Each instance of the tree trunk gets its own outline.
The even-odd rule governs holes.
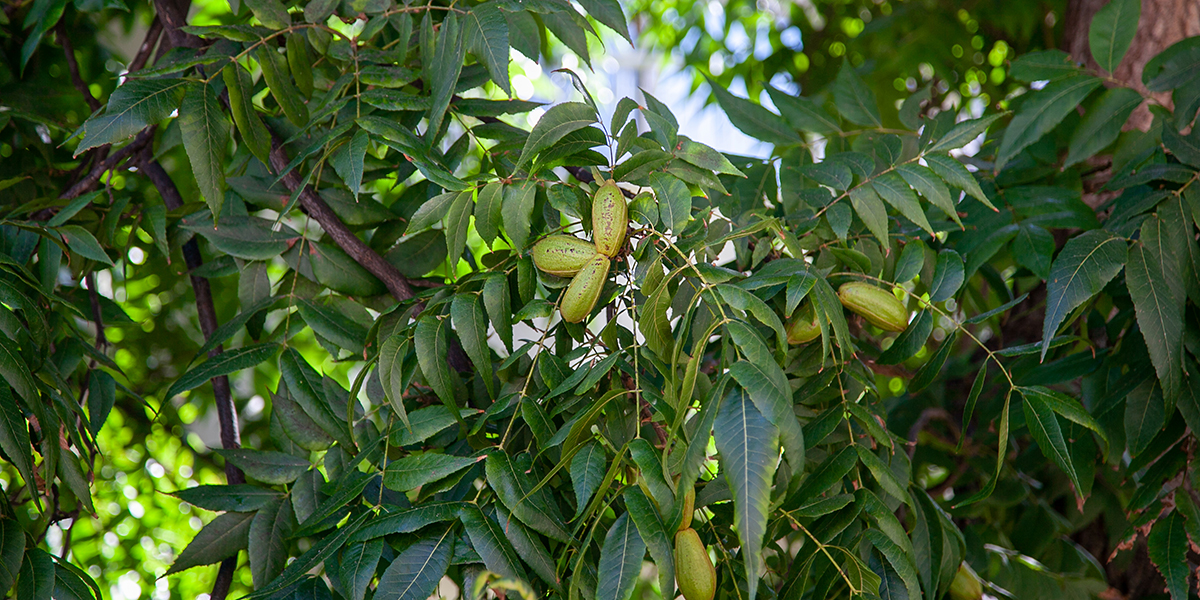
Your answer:
[[[1136,35],[1127,53],[1112,75],[1116,80],[1145,94],[1149,93],[1142,82],[1142,74],[1145,64],[1164,49],[1185,38],[1200,35],[1200,0],[1142,0],[1141,16]],[[1063,48],[1077,61],[1099,70],[1091,55],[1088,40],[1088,32],[1093,18],[1098,10],[1107,4],[1109,0],[1069,0],[1065,15]],[[1148,129],[1153,119],[1147,106],[1144,102],[1133,114],[1127,124],[1128,128]],[[1152,96],[1163,105],[1171,108],[1170,93],[1159,93]]]

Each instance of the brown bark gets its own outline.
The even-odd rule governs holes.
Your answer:
[[[1145,94],[1150,94],[1141,81],[1145,64],[1152,58],[1173,44],[1185,38],[1200,35],[1200,0],[1142,0],[1141,15],[1136,35],[1123,59],[1112,74],[1113,78]],[[1098,71],[1099,67],[1093,59],[1089,48],[1088,33],[1093,17],[1109,0],[1070,0],[1065,15],[1063,47],[1074,59]],[[1147,130],[1151,124],[1152,117],[1147,106],[1144,102],[1132,115],[1126,127]],[[1171,108],[1171,100],[1169,92],[1151,95],[1156,102]]]

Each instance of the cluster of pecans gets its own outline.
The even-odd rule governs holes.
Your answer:
[[[548,236],[537,243],[532,252],[534,264],[545,273],[573,278],[561,300],[560,313],[566,322],[580,322],[589,315],[595,306],[608,275],[611,259],[617,255],[623,245],[628,227],[627,205],[623,193],[613,180],[608,180],[594,193],[592,206],[593,242],[562,234]]]

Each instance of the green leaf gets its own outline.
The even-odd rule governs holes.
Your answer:
[[[858,451],[851,446],[847,446],[836,454],[827,458],[807,475],[799,489],[787,499],[787,505],[798,505],[807,506],[816,498],[841,481],[858,462]]]
[[[783,371],[769,354],[736,362],[729,369],[731,375],[749,394],[759,412],[779,430],[781,440],[789,463],[797,470],[801,470],[805,460],[805,446],[803,432],[794,412],[792,398],[792,390]]]
[[[557,38],[590,67],[590,56],[588,48],[587,31],[595,32],[590,23],[576,11],[564,9],[541,14],[541,20],[550,31]]]
[[[537,184],[531,180],[519,185],[510,185],[504,188],[504,197],[502,207],[503,219],[505,230],[516,249],[522,250],[528,245],[536,197]]]
[[[748,581],[757,581],[763,573],[762,541],[766,528],[772,481],[778,449],[778,431],[758,410],[745,390],[735,387],[724,399],[714,424],[714,436],[725,476],[734,500],[734,527],[741,543],[741,553]],[[749,600],[756,598],[757,586],[751,586],[748,593]]]
[[[384,485],[396,491],[407,492],[451,475],[478,462],[482,458],[461,457],[438,453],[427,453],[407,456],[389,463],[383,474]]]
[[[383,540],[376,539],[364,542],[348,544],[341,557],[339,575],[343,586],[349,593],[348,600],[364,600],[367,587],[374,578],[378,562],[381,557],[384,544]]]
[[[358,530],[348,539],[349,543],[354,543],[378,538],[386,535],[398,533],[412,533],[433,524],[457,520],[465,504],[461,502],[432,502],[409,509],[390,513],[384,516],[378,516],[372,519],[370,523]]]
[[[678,140],[679,146],[674,155],[686,162],[702,169],[728,175],[740,177],[747,177],[739,170],[722,154],[709,146],[692,140],[684,136],[679,136]]]
[[[1030,386],[1019,388],[1023,397],[1037,396],[1041,402],[1047,406],[1057,414],[1077,424],[1089,429],[1099,436],[1106,445],[1108,441],[1106,432],[1077,400],[1060,392],[1041,386]]]
[[[1057,331],[1058,327],[1070,312],[1100,291],[1126,264],[1127,247],[1124,239],[1104,230],[1092,230],[1068,240],[1052,264],[1050,276],[1047,281],[1047,305],[1043,331],[1043,348],[1041,356],[1043,360],[1049,348],[1049,342]]]
[[[590,16],[619,34],[631,44],[634,43],[630,35],[628,25],[621,4],[616,0],[581,0],[580,4]]]
[[[672,232],[679,232],[683,230],[691,219],[692,195],[686,184],[675,176],[660,172],[650,173],[649,179],[657,200],[659,212],[664,225]]]
[[[77,457],[75,452],[64,449],[61,455],[61,459],[58,464],[58,474],[61,480],[65,482],[70,490],[85,511],[94,515],[95,511],[92,501],[91,488]],[[85,459],[88,464],[88,473],[92,471],[91,458]]]
[[[451,370],[447,361],[449,340],[447,331],[450,326],[450,318],[440,319],[426,315],[418,319],[415,334],[415,346],[419,365],[426,380],[446,406],[456,415],[458,410],[454,395],[455,383],[452,379],[456,376]]]
[[[501,211],[503,195],[503,185],[498,182],[490,182],[479,191],[474,212],[475,216],[475,227],[481,238],[490,246],[498,235],[502,219]]]
[[[675,500],[673,486],[667,482],[663,474],[663,466],[655,449],[644,439],[638,438],[629,442],[628,447],[629,452],[639,470],[640,483],[645,484],[656,504],[665,512],[669,511]]]
[[[363,513],[332,533],[325,536],[287,566],[281,574],[265,587],[257,589],[254,593],[244,597],[247,600],[271,597],[307,577],[307,573],[319,565],[343,547],[349,537],[355,533],[367,519],[375,515],[372,511],[364,511]]]
[[[1052,257],[1055,247],[1054,239],[1050,232],[1039,226],[1031,224],[1027,221],[1019,224],[1015,238],[1012,243],[1012,249],[1016,261],[1019,265],[1024,266],[1040,278],[1047,279],[1050,273]]]
[[[294,348],[288,347],[281,353],[279,364],[281,378],[286,384],[290,396],[319,427],[346,448],[352,449],[355,447],[348,428],[344,420],[344,412],[334,412],[329,401],[325,398],[324,387],[321,377]]]
[[[1180,134],[1172,127],[1163,127],[1163,143],[1167,150],[1181,162],[1192,167],[1200,168],[1200,131],[1194,130],[1186,136]]]
[[[336,305],[330,306],[324,305],[305,299],[301,299],[297,302],[298,314],[311,329],[323,338],[354,355],[361,355],[364,348],[364,343],[367,336],[367,328],[349,316],[338,310]]]
[[[598,567],[599,583],[596,593],[597,600],[629,600],[640,574],[642,559],[646,552],[646,544],[629,517],[629,513],[623,513],[609,529],[602,548]]]
[[[308,461],[283,452],[267,451],[240,448],[236,449],[214,449],[213,451],[220,455],[243,471],[250,478],[272,485],[281,485],[290,483],[295,480],[312,466]]]
[[[1051,459],[1056,465],[1066,473],[1077,490],[1082,489],[1081,485],[1056,416],[1045,401],[1043,396],[1035,394],[1023,395],[1024,399],[1023,407],[1027,425],[1044,456]]]
[[[997,210],[981,189],[977,180],[958,160],[946,155],[926,155],[924,159],[931,170],[950,185],[961,189],[965,192],[978,200],[993,211]]]
[[[67,562],[53,562],[53,591],[51,597],[57,600],[95,600],[103,598],[95,582],[81,570]]]
[[[218,355],[191,369],[173,383],[164,395],[164,398],[172,398],[181,393],[197,388],[213,378],[232,373],[255,366],[274,355],[280,347],[273,343],[264,343],[225,351]]]
[[[964,268],[962,258],[953,250],[946,249],[939,252],[934,271],[933,279],[930,285],[930,302],[941,302],[954,296],[964,283]]]
[[[513,345],[513,329],[512,322],[511,297],[507,275],[499,274],[489,274],[484,281],[482,296],[492,326],[507,349],[511,352]]]
[[[599,486],[604,475],[607,460],[605,451],[599,443],[592,441],[579,448],[572,458],[569,471],[575,495],[577,508],[575,517],[578,518]]]
[[[179,109],[178,120],[184,146],[201,193],[214,217],[220,214],[224,199],[225,179],[224,169],[228,142],[229,126],[217,98],[217,93],[210,84],[194,83],[188,86]]]
[[[428,125],[426,131],[427,140],[432,140],[434,136],[439,135],[443,119],[459,79],[463,66],[465,50],[456,13],[451,12],[442,22],[438,31],[432,66],[432,96],[433,103],[428,113]]]
[[[424,202],[411,217],[404,233],[409,234],[416,233],[426,229],[438,222],[443,220],[449,211],[451,206],[461,195],[457,192],[449,192],[438,195]]]
[[[100,262],[112,266],[113,262],[93,235],[87,230],[77,225],[65,225],[57,229],[70,249],[82,257]]]
[[[288,498],[278,497],[255,512],[249,531],[247,549],[254,587],[261,588],[281,573],[285,567],[289,556],[287,540],[293,525],[294,520],[292,504]]]
[[[933,316],[929,311],[923,310],[911,321],[906,329],[896,337],[892,345],[882,352],[876,362],[882,365],[891,365],[898,364],[915,355],[925,343],[933,329]]]
[[[957,123],[947,133],[936,140],[932,146],[925,152],[944,152],[955,149],[961,148],[985,132],[990,125],[1003,115],[997,114],[977,119],[968,120]]]
[[[786,334],[782,322],[775,311],[759,298],[753,294],[739,287],[728,284],[717,284],[716,288],[724,301],[734,308],[751,314],[760,322],[774,330],[781,349],[786,340]]]
[[[1183,275],[1178,266],[1179,257],[1173,240],[1167,239],[1172,230],[1156,215],[1142,224],[1141,239],[1130,250],[1126,273],[1126,283],[1134,302],[1139,326],[1166,398],[1176,399],[1182,388],[1182,366],[1185,294],[1183,288]]]
[[[246,6],[250,8],[254,15],[266,26],[273,29],[286,29],[290,24],[290,18],[287,10],[279,0],[244,0]]]
[[[667,527],[648,497],[636,486],[628,486],[624,493],[625,501],[629,516],[636,527],[641,539],[645,542],[658,570],[660,589],[665,597],[674,587],[675,570],[674,572],[673,536],[669,535]]]
[[[280,498],[281,494],[277,491],[249,484],[236,484],[234,485],[202,485],[178,491],[172,494],[179,499],[202,509],[214,511],[253,512],[267,505]]]
[[[1186,600],[1189,595],[1189,567],[1187,558],[1188,542],[1183,518],[1178,511],[1173,511],[1168,515],[1157,520],[1151,530],[1147,540],[1148,551],[1150,558],[1164,578],[1172,600]]]
[[[1041,90],[1030,92],[1032,96],[1021,105],[1004,134],[997,154],[996,169],[1000,169],[1027,147],[1037,141],[1056,126],[1071,112],[1094,90],[1102,84],[1101,80],[1093,76],[1081,74],[1054,81]]]
[[[1129,47],[1137,31],[1141,6],[1141,0],[1111,0],[1097,11],[1091,22],[1088,38],[1091,54],[1101,68],[1111,73],[1115,71]]]
[[[1011,395],[1011,390],[1005,396],[1005,401],[1000,414],[1000,425],[998,429],[998,437],[999,443],[997,453],[997,461],[994,474],[985,487],[962,501],[955,504],[952,508],[957,508],[973,504],[989,497],[995,489],[996,485],[999,480],[1001,471],[1005,463],[1009,432],[1009,418]],[[978,394],[974,391],[977,385],[981,390],[984,377],[984,373],[980,373],[972,389],[972,397],[977,398]],[[973,408],[974,404],[969,398],[968,405]]]
[[[1137,91],[1122,86],[1106,90],[1090,107],[1072,134],[1067,157],[1064,162],[1064,168],[1070,167],[1097,154],[1115,141],[1131,113],[1144,100]]]
[[[25,551],[26,542],[23,528],[18,521],[11,519],[1,519],[0,524],[0,589],[10,590],[20,574]]]
[[[515,167],[519,169],[538,153],[552,146],[567,134],[597,122],[597,115],[595,110],[585,103],[567,102],[552,107],[543,114],[529,135]]]
[[[55,564],[50,554],[37,548],[30,548],[25,554],[17,582],[16,593],[16,600],[51,600],[55,585]],[[88,597],[88,585],[81,582],[80,586],[85,598]]]
[[[254,515],[253,513],[227,512],[219,515],[201,529],[182,551],[165,574],[173,574],[197,566],[212,564],[233,556],[248,546],[248,535]]]
[[[227,89],[235,125],[240,133],[244,142],[256,158],[264,164],[269,164],[270,134],[256,111],[253,101],[254,85],[249,73],[237,61],[231,61],[222,70],[223,81]]]
[[[452,269],[456,267],[465,247],[470,219],[474,205],[472,192],[468,190],[460,193],[450,206],[447,212],[444,225],[444,230],[447,249],[447,258]]]
[[[197,233],[205,237],[217,250],[235,257],[247,260],[267,260],[280,255],[302,236],[287,226],[283,226],[277,231],[273,230],[271,221],[257,217],[245,216],[224,216],[215,225],[204,219],[191,220],[186,218],[179,224],[183,229]]]
[[[899,165],[896,170],[904,180],[930,202],[941,210],[962,228],[963,226],[956,209],[956,205],[944,183],[927,168],[913,163]]]
[[[522,524],[511,517],[500,504],[495,504],[489,514],[490,519],[499,525],[517,553],[533,571],[547,583],[557,589],[561,583],[557,576],[555,563],[549,552],[539,538],[532,535]]]
[[[901,284],[910,281],[918,275],[924,267],[926,245],[917,238],[906,243],[896,263],[894,275],[894,283]]]
[[[509,73],[509,51],[508,24],[496,4],[485,3],[473,7],[463,18],[463,28],[464,44],[480,63],[486,66],[493,81],[507,94],[511,96]]]
[[[1149,446],[1155,436],[1162,430],[1166,417],[1162,390],[1155,380],[1148,379],[1127,394],[1124,419],[1125,431],[1128,448],[1131,456],[1137,457]]]
[[[390,439],[393,446],[408,446],[423,442],[434,435],[457,423],[455,415],[443,405],[432,405],[409,413],[409,422],[393,430]]]
[[[378,358],[378,373],[381,385],[393,411],[401,420],[405,426],[410,426],[410,421],[405,407],[403,403],[403,394],[409,382],[408,378],[404,376],[403,368],[409,353],[409,339],[401,333],[396,333],[388,337],[380,347]]]
[[[330,163],[357,200],[360,191],[363,175],[365,156],[369,141],[369,134],[364,130],[357,130],[347,145],[342,146],[331,156]]]
[[[398,555],[380,577],[373,597],[400,600],[424,600],[436,591],[438,583],[445,574],[450,563],[456,536],[451,535],[454,528],[450,527],[441,533],[433,532],[415,542]]]
[[[887,214],[887,210],[875,189],[869,185],[863,185],[851,189],[849,193],[850,200],[855,212],[883,247],[887,247],[889,240],[889,222]]]
[[[708,82],[714,96],[734,126],[744,133],[757,140],[778,145],[803,144],[803,138],[793,130],[784,119],[752,101],[735,96],[729,92],[720,84],[709,78]]]
[[[882,123],[880,117],[875,94],[858,75],[847,59],[842,65],[832,85],[833,96],[837,109],[844,118],[856,124],[871,127],[881,127]]]
[[[836,119],[827,112],[822,106],[810,99],[800,96],[792,96],[767,84],[764,86],[783,118],[787,120],[793,129],[812,132],[821,135],[830,135],[841,131]]]
[[[905,217],[932,235],[933,231],[919,203],[915,194],[906,182],[895,173],[884,173],[878,177],[870,184],[880,196],[889,204],[895,208]]]
[[[488,570],[508,578],[525,579],[526,575],[516,552],[509,541],[506,533],[499,523],[486,517],[475,505],[467,505],[460,511],[460,518],[471,541],[473,549],[479,554]]]
[[[0,448],[17,469],[25,483],[35,482],[33,455],[27,420],[12,396],[9,386],[0,382]]]
[[[185,88],[190,82],[185,79],[129,79],[114,91],[110,97],[104,115],[91,117],[84,125],[84,137],[74,152],[74,157],[93,147],[119,142],[133,136],[149,125],[153,125],[166,118],[179,107]]]
[[[46,226],[51,227],[58,227],[65,224],[80,211],[102,195],[103,191],[98,190],[78,197],[65,206],[58,210],[56,214],[46,222]]]
[[[517,468],[509,457],[503,453],[493,453],[488,456],[485,467],[486,479],[501,501],[512,513],[515,517],[535,530],[557,541],[568,542],[572,538],[565,529],[558,511],[549,501],[545,488],[534,491],[534,483],[526,472]]]
[[[1025,54],[1013,61],[1010,71],[1010,76],[1019,81],[1028,82],[1044,80],[1052,81],[1076,75],[1081,72],[1079,67],[1065,51],[1055,49],[1029,53]]]

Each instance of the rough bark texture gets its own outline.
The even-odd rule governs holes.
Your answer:
[[[1142,82],[1143,68],[1150,59],[1171,45],[1185,38],[1200,35],[1200,0],[1142,0],[1141,16],[1136,36],[1124,58],[1112,75],[1115,79],[1145,94],[1149,93]],[[1109,0],[1073,0],[1068,3],[1065,17],[1063,47],[1075,60],[1099,70],[1091,54],[1088,41],[1088,33],[1093,17]],[[1143,104],[1133,113],[1126,128],[1148,129],[1152,120],[1147,104]],[[1170,107],[1171,101],[1169,92],[1152,95],[1158,103]]]

